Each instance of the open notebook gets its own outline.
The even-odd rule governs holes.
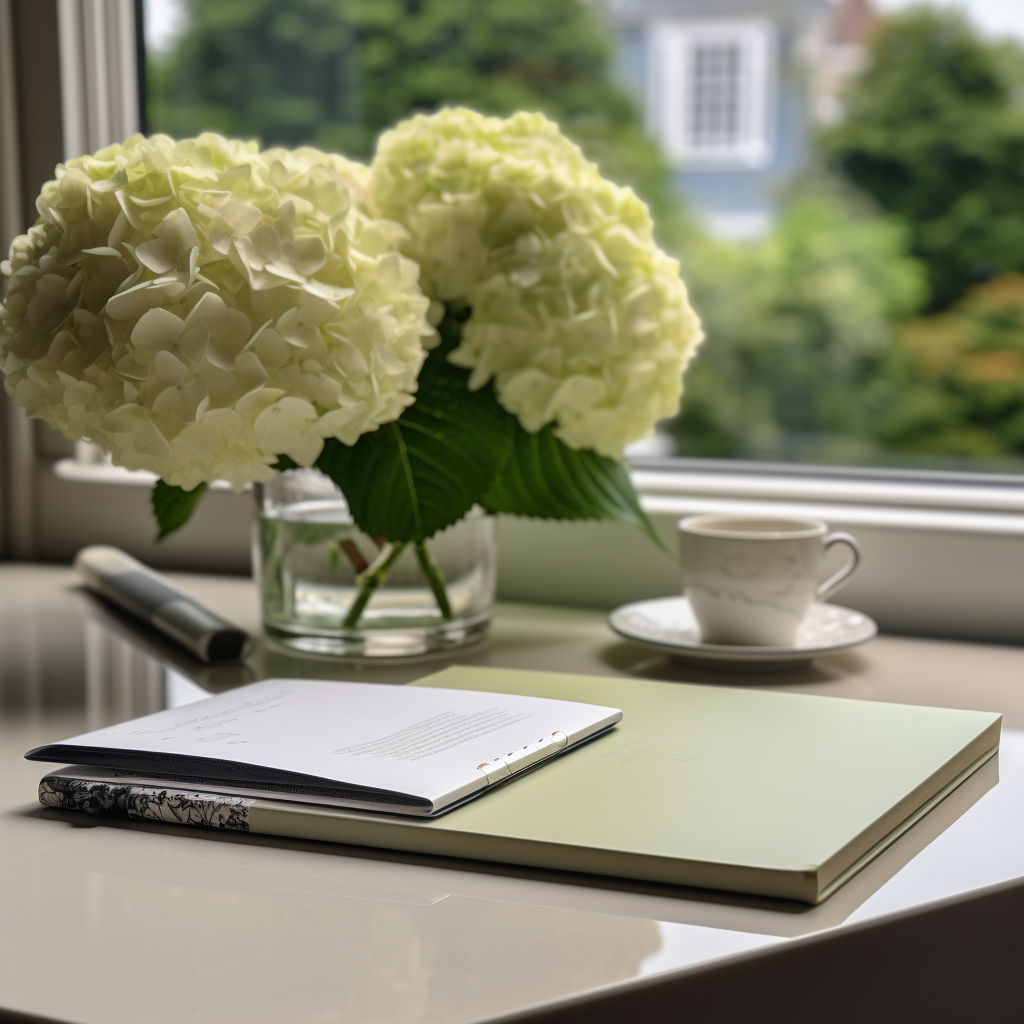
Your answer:
[[[614,726],[623,715],[615,708],[542,697],[466,690],[272,678],[201,701],[32,749],[26,758],[102,768],[101,776],[121,782],[140,781],[214,788],[217,792],[240,796],[279,797],[293,801],[425,817],[435,815]]]

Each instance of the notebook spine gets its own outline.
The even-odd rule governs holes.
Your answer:
[[[94,813],[101,811],[124,813],[133,818],[242,831],[249,831],[249,810],[254,802],[253,798],[164,787],[71,778],[48,774],[39,784],[38,799],[43,806]]]
[[[549,735],[516,750],[479,765],[478,770],[484,773],[488,785],[495,784],[552,756],[567,746],[569,737],[564,732],[556,731]]]

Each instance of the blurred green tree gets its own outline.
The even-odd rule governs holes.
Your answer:
[[[784,212],[774,233],[758,243],[740,245],[696,236],[686,248],[683,273],[709,338],[687,373],[683,411],[670,425],[681,455],[820,462],[869,462],[878,455],[871,417],[887,396],[874,397],[875,378],[892,336],[892,323],[913,315],[926,292],[921,263],[906,255],[906,231],[888,220],[856,211],[841,192],[828,188],[805,188]]]
[[[593,4],[570,0],[288,0],[187,0],[188,28],[168,54],[148,62],[148,112],[151,129],[182,137],[209,129],[236,136],[258,136],[266,145],[311,143],[355,157],[369,157],[380,132],[414,111],[432,111],[445,104],[465,104],[487,113],[506,115],[522,109],[545,111],[582,145],[609,178],[634,187],[650,203],[662,239],[678,239],[685,229],[682,207],[656,145],[645,136],[634,102],[611,78],[612,40]]]
[[[909,227],[912,250],[928,267],[931,309],[947,308],[972,284],[1011,270],[1024,270],[1024,112],[1019,103],[1021,84],[1024,80],[1024,55],[1018,46],[984,42],[958,11],[923,7],[886,20],[873,44],[871,66],[854,84],[847,95],[845,122],[821,134],[822,149],[835,168],[876,200],[884,210],[903,219]]]
[[[1008,274],[970,289],[960,301],[943,313],[908,323],[900,329],[892,346],[886,352],[873,385],[878,414],[874,422],[874,434],[887,449],[917,454],[993,459],[1024,455],[1024,275]]]

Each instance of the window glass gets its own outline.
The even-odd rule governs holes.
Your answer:
[[[682,412],[631,454],[1016,473],[1024,472],[1024,21],[1017,4],[962,0],[958,8],[890,0],[812,0],[788,5],[739,0],[710,20],[707,3],[680,0],[144,0],[147,129],[184,137],[208,129],[276,144],[312,144],[368,159],[378,132],[410,113],[456,102],[497,114],[536,108],[551,114],[612,179],[633,186],[651,206],[662,244],[678,256],[708,337],[688,372]]]
[[[692,125],[690,143],[695,148],[734,147],[739,140],[739,120],[741,53],[738,43],[705,43],[694,46],[692,53],[693,65],[691,79],[687,84]]]

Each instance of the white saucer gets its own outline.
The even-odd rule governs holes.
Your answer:
[[[699,627],[686,597],[671,597],[641,601],[621,606],[609,614],[609,625],[621,636],[682,660],[707,667],[724,669],[728,668],[757,671],[782,670],[803,664],[818,656],[860,644],[874,637],[878,631],[875,622],[860,612],[830,604],[813,604],[799,630],[796,644],[784,647],[720,645],[701,643]]]

